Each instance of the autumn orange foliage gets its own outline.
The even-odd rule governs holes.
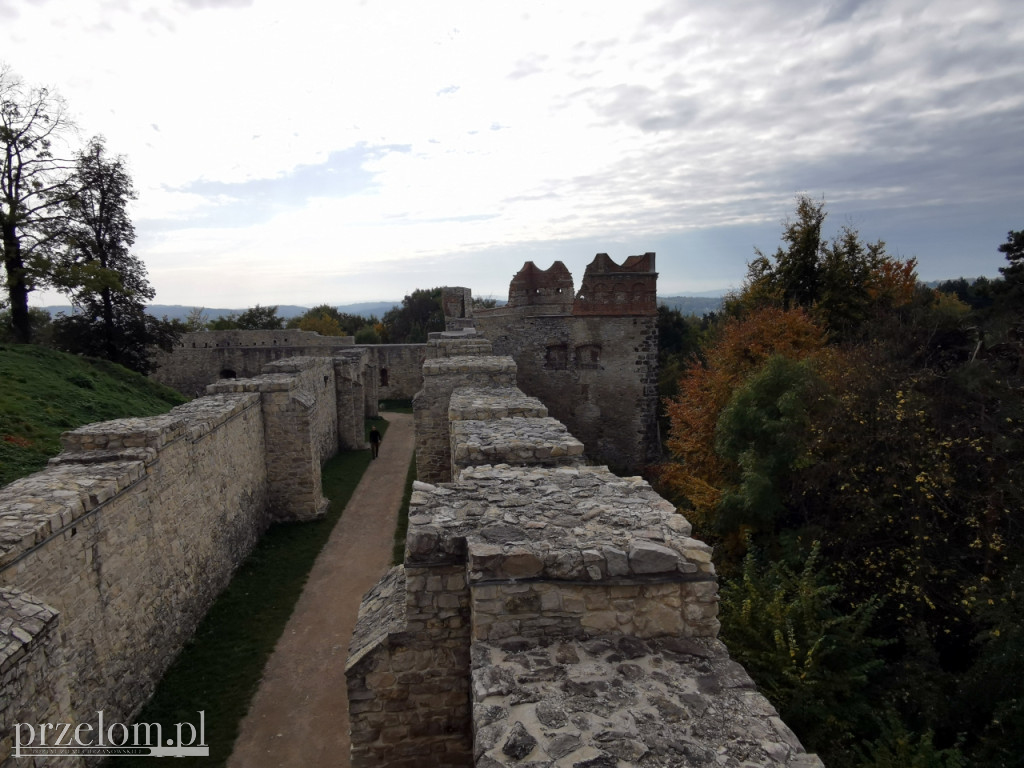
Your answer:
[[[798,360],[822,354],[826,344],[826,334],[802,308],[761,307],[748,312],[741,318],[730,319],[723,327],[716,343],[708,348],[706,363],[694,362],[680,379],[679,394],[665,403],[671,426],[666,443],[674,459],[660,467],[659,478],[667,492],[692,508],[686,514],[705,536],[720,498],[725,466],[715,451],[715,428],[722,410],[727,405],[734,390],[773,355],[781,355]]]

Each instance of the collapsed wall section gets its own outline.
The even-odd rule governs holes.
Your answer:
[[[257,393],[230,393],[201,398],[160,416],[89,425],[63,436],[65,452],[51,461],[50,468],[0,488],[0,589],[13,590],[59,614],[61,654],[57,662],[52,642],[13,680],[5,679],[3,700],[15,699],[42,680],[67,682],[66,696],[70,721],[86,724],[102,709],[108,721],[128,721],[151,694],[157,682],[270,521],[263,413]],[[39,634],[7,606],[0,609],[0,625],[17,622],[32,637]],[[0,721],[0,740],[16,721]]]

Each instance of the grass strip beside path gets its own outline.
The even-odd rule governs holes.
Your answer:
[[[241,722],[258,687],[264,667],[288,621],[314,563],[371,460],[370,450],[341,452],[327,462],[322,469],[323,494],[331,501],[325,518],[313,522],[277,524],[271,527],[236,573],[226,590],[219,596],[189,642],[164,676],[152,699],[135,720],[139,722],[159,723],[173,734],[175,722],[198,723],[197,711],[204,710],[210,758],[178,758],[173,765],[211,768],[227,764]],[[114,762],[107,760],[105,765],[151,767],[150,759],[120,757]],[[381,432],[386,431],[387,421],[373,420]]]
[[[409,521],[409,510],[413,486],[413,482],[417,479],[415,451],[410,461],[410,465],[407,473],[401,506],[399,510],[394,537],[392,565],[399,565],[404,563],[405,547]]]

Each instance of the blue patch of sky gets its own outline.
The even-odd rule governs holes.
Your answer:
[[[324,163],[312,165],[300,165],[290,172],[281,176],[240,182],[225,182],[200,179],[180,187],[175,187],[172,191],[199,195],[217,201],[204,211],[190,217],[187,221],[171,220],[147,223],[151,225],[158,223],[161,229],[188,228],[198,226],[244,227],[263,221],[274,212],[300,207],[311,198],[338,198],[351,196],[372,190],[375,184],[375,175],[363,167],[367,162],[393,152],[410,152],[411,145],[386,145],[370,146],[360,144],[348,149],[332,152]]]

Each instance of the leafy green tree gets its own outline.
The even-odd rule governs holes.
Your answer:
[[[68,164],[56,155],[54,144],[72,128],[63,99],[44,88],[30,88],[5,65],[0,70],[0,238],[12,332],[16,341],[26,343],[31,340],[32,326],[28,306],[28,296],[31,291],[48,282],[51,245],[57,233],[63,216],[58,203],[62,200]]]
[[[985,277],[980,277],[970,281],[965,278],[961,277],[954,280],[947,280],[940,283],[935,287],[937,291],[955,296],[972,310],[985,310],[994,304],[993,281]]]
[[[382,342],[375,324],[368,324],[357,331],[354,335],[354,342],[357,344],[378,344]]]
[[[787,512],[783,490],[792,472],[813,463],[808,451],[812,407],[821,405],[823,387],[811,358],[798,361],[775,354],[732,395],[730,402],[722,411],[716,427],[716,451],[732,468],[723,491],[716,518],[719,533],[736,535],[743,531],[775,531],[778,518],[783,517]]]
[[[31,326],[31,338],[35,344],[46,346],[52,345],[53,328],[51,315],[46,311],[37,307],[29,307],[29,318]],[[0,342],[16,343],[15,337],[11,320],[11,311],[5,308],[0,311]]]
[[[839,589],[829,582],[817,543],[813,545],[797,571],[779,560],[765,562],[753,548],[746,554],[740,575],[726,581],[721,590],[722,637],[733,656],[752,674],[759,687],[779,710],[784,721],[796,730],[808,748],[826,753],[826,764],[833,764],[830,759],[856,742],[856,736],[872,724],[875,702],[871,701],[869,684],[883,664],[877,653],[881,643],[868,634],[878,605],[869,601],[852,608],[843,608]]]
[[[66,218],[63,228],[63,249],[54,264],[51,280],[71,301],[76,310],[75,314],[58,322],[57,340],[66,349],[77,351],[84,335],[82,330],[68,327],[86,325],[95,338],[88,345],[91,353],[139,370],[141,353],[148,342],[144,303],[156,295],[148,281],[144,264],[130,252],[136,234],[128,212],[128,203],[137,197],[123,157],[107,157],[104,139],[95,136],[77,157],[64,202]]]
[[[735,392],[775,354],[798,360],[821,355],[825,346],[825,332],[801,309],[784,310],[774,306],[752,308],[742,317],[730,317],[709,340],[703,351],[702,360],[694,360],[679,381],[679,394],[667,402],[666,409],[670,423],[667,444],[672,460],[659,468],[660,481],[666,493],[687,508],[687,513],[701,538],[714,538],[719,530],[716,517],[723,491],[736,467],[719,453],[716,446],[716,430],[720,416]],[[742,531],[733,531],[733,539],[727,549],[731,552],[743,551]]]
[[[863,243],[855,229],[844,226],[831,242],[822,239],[822,226],[827,215],[824,201],[815,201],[805,195],[797,198],[796,216],[785,221],[782,239],[785,245],[770,257],[755,249],[756,257],[748,266],[748,274],[743,291],[726,302],[726,310],[736,315],[757,306],[802,307],[827,328],[834,339],[849,339],[859,334],[865,322],[879,311],[907,304],[911,299],[916,282],[916,260],[901,261],[888,256],[883,242]]]
[[[288,327],[295,327],[300,330],[314,332],[322,336],[341,336],[345,335],[344,331],[337,319],[330,314],[326,313],[313,314],[312,311],[302,316],[294,326],[289,322]]]
[[[382,322],[386,329],[386,343],[425,343],[430,332],[443,331],[445,327],[443,309],[441,301],[442,289],[439,287],[430,289],[417,289],[411,294],[404,297],[401,305],[385,313]]]
[[[230,313],[227,315],[222,315],[206,323],[206,328],[211,331],[237,330],[239,328],[238,321],[238,313]]]
[[[701,321],[664,305],[658,305],[658,374],[659,420],[662,432],[668,434],[669,423],[665,407],[668,400],[677,396],[679,391],[679,381],[690,364],[699,357],[702,334]]]
[[[310,309],[303,314],[292,318],[286,323],[286,327],[316,332],[321,335],[344,336],[355,336],[368,327],[375,338],[372,327],[377,321],[375,317],[366,318],[360,315],[340,312],[338,309],[327,304],[321,304]],[[368,333],[363,333],[364,339]]]
[[[277,305],[271,306],[263,306],[257,304],[238,315],[237,322],[239,328],[245,330],[283,330],[284,320],[277,313],[278,309]]]
[[[187,332],[196,332],[201,331],[207,328],[209,321],[206,315],[204,307],[192,307],[189,311],[184,321],[184,327]]]
[[[1007,266],[1000,268],[1005,284],[1004,291],[1011,310],[1020,316],[1024,316],[1024,230],[1009,231],[1007,241],[999,246],[998,250],[1004,254],[1008,262]]]
[[[930,731],[918,734],[909,731],[894,715],[881,725],[879,737],[867,744],[866,748],[858,750],[860,754],[857,762],[858,768],[966,768],[969,764],[967,759],[957,747],[939,748],[934,745],[934,734]],[[991,762],[985,765],[996,765]]]

